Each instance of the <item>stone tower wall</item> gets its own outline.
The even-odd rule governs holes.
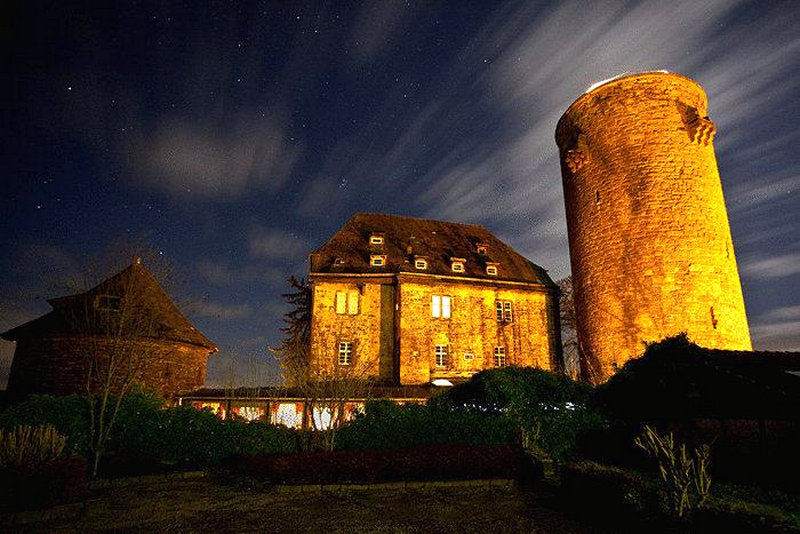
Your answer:
[[[581,96],[566,111],[557,125],[556,138],[560,151],[579,339],[585,355],[581,372],[594,383],[605,381],[617,368],[643,352],[644,344],[682,332],[703,347],[752,350],[742,293],[712,141],[716,129],[707,116],[707,99],[701,87],[689,78],[667,73],[647,73],[615,79]]]

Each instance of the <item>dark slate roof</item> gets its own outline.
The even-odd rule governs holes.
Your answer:
[[[440,221],[377,213],[358,213],[353,216],[331,239],[311,254],[310,271],[312,275],[316,273],[343,273],[350,274],[410,272],[533,283],[555,286],[545,270],[526,259],[496,237],[483,226]],[[386,267],[370,267],[371,254],[386,255]],[[451,271],[452,257],[465,259],[465,272],[459,273]],[[423,272],[414,268],[414,257],[425,257],[429,267]],[[369,245],[369,238],[372,233],[383,233],[384,245]],[[498,276],[486,275],[486,263],[497,263]],[[477,254],[477,244],[485,244],[488,248],[487,254]],[[336,265],[337,258],[344,262],[340,265]]]
[[[45,315],[1,334],[4,339],[16,340],[34,337],[45,337],[62,334],[78,334],[115,335],[122,323],[123,333],[134,336],[187,343],[216,351],[217,347],[188,321],[148,270],[138,260],[125,269],[83,293],[47,300],[54,310]],[[95,305],[97,297],[121,297],[125,313],[98,310]],[[122,315],[136,319],[119,320]]]

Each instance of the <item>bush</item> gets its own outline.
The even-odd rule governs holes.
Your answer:
[[[659,513],[659,501],[656,487],[653,482],[635,472],[587,461],[566,464],[561,467],[561,491],[564,501],[572,508],[578,502],[578,513],[593,519],[619,517],[632,517]]]
[[[789,515],[778,508],[773,506],[742,501],[734,501],[713,499],[707,506],[696,511],[692,516],[692,524],[700,531],[739,532],[759,533],[794,532],[800,531],[800,525],[796,519],[792,519]]]
[[[528,478],[541,477],[541,466],[520,450],[507,446],[452,446],[430,446],[413,449],[386,449],[366,451],[344,451],[305,453],[282,456],[260,456],[246,455],[233,459],[230,464],[231,471],[235,474],[276,483],[328,484],[333,483],[371,483],[391,481],[412,481],[493,478]]]
[[[85,458],[78,456],[70,456],[53,459],[33,469],[27,468],[8,468],[0,470],[0,504],[5,511],[45,508],[59,504],[75,502],[87,494],[87,464]]]
[[[580,439],[585,433],[603,426],[603,418],[589,406],[592,387],[548,371],[527,367],[510,366],[494,370],[484,371],[473,376],[469,382],[455,387],[442,398],[431,400],[435,404],[443,404],[484,413],[494,413],[507,419],[519,430],[524,447],[543,451],[554,459],[562,460],[572,456]]]
[[[78,395],[63,396],[45,395],[32,395],[24,402],[11,406],[0,414],[0,428],[11,430],[21,425],[34,426],[52,426],[60,434],[66,437],[66,443],[67,449],[77,454],[86,455],[88,450],[88,441],[89,423],[86,400]]]
[[[20,468],[33,470],[59,457],[63,452],[66,442],[64,437],[57,433],[53,427],[49,426],[19,426],[11,431],[0,430],[0,468]]]
[[[364,412],[339,430],[335,444],[336,449],[355,450],[397,448],[448,444],[481,445],[510,444],[514,442],[516,437],[516,429],[509,420],[497,414],[487,414],[472,410],[460,409],[445,405],[398,405],[388,400],[367,402]]]

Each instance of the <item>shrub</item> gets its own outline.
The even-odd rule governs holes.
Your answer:
[[[400,405],[385,400],[366,403],[364,412],[339,430],[335,445],[337,449],[354,450],[411,447],[441,444],[487,445],[494,444],[511,444],[515,441],[516,429],[510,421],[497,414],[487,414],[472,410],[459,409],[446,405]]]
[[[0,468],[10,468],[35,469],[59,457],[65,448],[66,441],[64,437],[56,432],[54,428],[49,426],[19,426],[11,431],[0,430]]]
[[[47,395],[33,395],[23,402],[12,406],[0,413],[0,428],[11,430],[21,425],[34,426],[52,426],[60,434],[66,438],[66,445],[68,450],[79,454],[86,455],[88,448],[89,423],[86,400],[78,395],[63,396]]]
[[[455,407],[486,413],[494,413],[508,419],[517,429],[525,447],[542,451],[559,461],[572,456],[582,435],[603,425],[603,418],[589,406],[592,387],[548,371],[527,367],[510,366],[494,370],[484,371],[473,376],[469,382],[455,387],[442,398],[432,400],[432,404],[445,404]]]
[[[659,507],[657,492],[651,481],[636,472],[587,461],[564,464],[561,468],[561,492],[565,503],[570,503],[571,507],[577,503],[579,513],[592,519],[637,516],[658,513]]]
[[[743,501],[736,501],[712,499],[707,506],[695,512],[692,517],[692,523],[699,531],[738,532],[761,533],[796,532],[800,530],[797,518],[793,520],[791,516],[774,506]]]
[[[409,481],[490,478],[541,477],[541,465],[533,463],[529,456],[511,446],[430,446],[411,449],[390,449],[304,453],[281,456],[264,456],[244,455],[229,463],[233,473],[274,483],[309,483],[318,484],[341,483],[370,483],[390,481]]]
[[[44,508],[59,504],[77,501],[87,493],[87,461],[82,457],[76,456],[54,458],[34,469],[28,468],[8,468],[0,470],[0,506],[5,510],[18,510]]]
[[[708,496],[711,484],[708,468],[710,457],[710,448],[706,445],[699,446],[689,454],[685,444],[675,442],[672,432],[662,436],[646,424],[643,433],[635,440],[635,444],[640,448],[656,459],[669,506],[670,513],[680,518],[703,505]]]

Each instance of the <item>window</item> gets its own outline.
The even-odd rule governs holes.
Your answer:
[[[386,263],[386,256],[384,255],[371,255],[370,258],[370,265],[373,266],[380,267],[385,265]]]
[[[448,349],[448,345],[435,345],[435,362],[437,367],[443,367],[447,365]]]
[[[465,361],[469,361],[474,360],[474,353],[466,352],[468,353],[464,353],[463,358]]]
[[[344,259],[340,257],[336,257],[333,264],[335,265],[333,266],[342,266],[345,264],[345,260]]]
[[[495,367],[500,367],[505,366],[507,362],[506,357],[506,351],[505,347],[499,346],[494,348],[494,361]]]
[[[423,259],[416,259],[415,262],[415,268],[419,270],[426,270],[428,265],[427,260]]]
[[[483,243],[479,243],[477,244],[476,245],[476,250],[477,254],[482,255],[487,255],[488,253],[488,245]]]
[[[486,269],[486,274],[492,276],[497,276],[498,272],[497,266],[493,264],[487,264]]]
[[[462,272],[462,274],[465,270],[465,266],[463,261],[453,261],[451,265],[451,270],[454,272]]]
[[[513,318],[512,305],[512,301],[502,300],[496,300],[496,316],[498,322],[512,322]]]
[[[433,318],[451,318],[451,296],[433,295],[431,302],[431,313]]]
[[[337,292],[335,304],[337,314],[343,315],[345,314],[350,315],[354,315],[358,314],[359,306],[359,292],[354,290],[353,291],[343,292]]]
[[[384,243],[384,235],[380,233],[372,233],[370,236],[369,240],[369,244],[372,245],[383,245]]]
[[[348,341],[343,341],[338,343],[338,364],[342,366],[347,366],[352,364],[353,343]]]
[[[96,308],[103,310],[114,311],[119,311],[121,308],[121,297],[117,296],[109,295],[100,295],[96,297],[95,304]]]

